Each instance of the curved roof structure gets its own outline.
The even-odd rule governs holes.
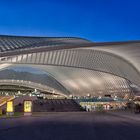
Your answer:
[[[95,43],[81,38],[67,37],[28,37],[6,36],[0,36],[0,71],[14,66],[20,66],[33,67],[48,72],[50,76],[58,82],[63,87],[67,90],[60,90],[65,94],[83,95],[92,94],[100,94],[123,93],[131,92],[130,83],[134,83],[135,85],[140,86],[140,64],[139,60],[140,56],[140,41],[119,42],[115,42]],[[55,89],[55,83],[53,87]]]

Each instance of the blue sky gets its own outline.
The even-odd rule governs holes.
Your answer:
[[[112,41],[135,40],[140,40],[140,4],[139,0],[0,0],[0,34],[17,35],[45,36],[74,36],[86,38],[93,41]]]

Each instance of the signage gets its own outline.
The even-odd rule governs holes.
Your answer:
[[[14,111],[13,105],[13,101],[8,101],[7,104],[7,113],[13,113]]]
[[[24,112],[27,113],[31,113],[32,111],[32,101],[24,101]]]
[[[0,115],[2,115],[2,109],[0,109]]]

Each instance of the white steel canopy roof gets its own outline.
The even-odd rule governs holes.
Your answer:
[[[13,66],[29,66],[38,68],[48,72],[48,73],[60,83],[72,94],[79,95],[83,95],[89,93],[91,94],[103,92],[106,93],[119,88],[123,89],[124,87],[129,88],[127,80],[139,86],[140,86],[140,41],[121,42],[99,43],[94,43],[84,39],[78,38],[62,38],[32,37],[27,37],[5,36],[0,36],[0,70]],[[96,86],[98,80],[98,83],[103,83],[103,85]],[[110,91],[108,90],[110,87],[114,87]],[[114,86],[112,85],[114,82]]]

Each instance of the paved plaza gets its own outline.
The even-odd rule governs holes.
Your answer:
[[[124,113],[122,112],[113,112],[109,113],[93,112],[89,113],[85,112],[72,112],[70,113],[49,113],[43,114],[39,116],[38,115],[30,117],[10,118],[4,119],[0,119],[0,140],[29,140],[27,139],[33,140],[31,139],[38,140],[140,140],[140,116],[139,114],[135,114],[131,112]]]

